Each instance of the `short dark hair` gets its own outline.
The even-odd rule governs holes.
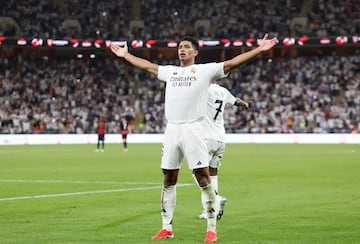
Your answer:
[[[191,42],[193,47],[194,47],[195,50],[199,50],[199,45],[198,41],[194,38],[190,36],[186,36],[182,38],[181,41],[181,42],[183,41],[187,41]]]

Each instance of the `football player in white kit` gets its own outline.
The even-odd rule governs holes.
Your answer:
[[[218,220],[221,219],[224,211],[224,206],[227,202],[226,198],[219,195],[218,186],[218,169],[221,164],[225,150],[225,135],[224,114],[225,106],[228,104],[237,106],[247,110],[249,109],[249,104],[241,99],[232,95],[227,89],[217,84],[211,84],[209,88],[209,92],[207,104],[207,112],[205,118],[202,122],[204,130],[204,137],[210,155],[209,170],[212,185],[216,195],[216,201],[220,206],[218,211],[216,212]],[[204,194],[201,195],[203,210],[199,216],[202,220],[207,218],[205,198]]]
[[[201,122],[205,117],[209,87],[211,83],[226,76],[232,70],[261,53],[270,49],[279,42],[276,38],[268,39],[267,33],[257,47],[226,61],[217,63],[195,64],[195,59],[199,52],[198,41],[190,37],[183,37],[178,46],[178,55],[181,66],[169,65],[159,65],[131,54],[128,50],[127,43],[122,47],[112,44],[110,46],[111,51],[119,57],[123,58],[135,66],[154,75],[159,79],[166,82],[165,101],[165,115],[167,122],[162,149],[161,167],[164,177],[161,200],[162,229],[151,240],[158,240],[174,237],[172,222],[176,201],[176,186],[179,170],[184,159],[188,161],[188,166],[194,173],[200,188],[206,199],[207,221],[207,230],[204,242],[211,243],[217,241],[215,205],[215,193],[212,187],[209,172],[209,157],[203,134],[203,128]]]

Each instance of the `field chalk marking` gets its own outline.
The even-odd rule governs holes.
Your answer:
[[[37,199],[41,198],[62,197],[72,196],[85,195],[91,194],[108,193],[120,192],[133,191],[139,191],[144,190],[159,189],[163,187],[161,186],[151,186],[149,187],[143,187],[135,188],[121,189],[101,190],[94,191],[78,192],[69,193],[53,194],[38,195],[32,196],[23,196],[7,198],[0,198],[0,201],[11,201],[18,200]],[[177,187],[189,186],[193,184],[178,184]]]
[[[114,185],[157,185],[160,183],[152,182],[118,182],[94,181],[79,181],[59,180],[23,180],[5,179],[0,179],[0,183],[52,183],[71,184],[95,184]]]

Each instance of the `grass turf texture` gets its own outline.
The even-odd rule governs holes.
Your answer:
[[[122,153],[122,145],[106,145],[105,153],[94,153],[95,145],[52,145],[30,146],[0,146],[0,243],[52,243],[155,243],[149,239],[161,228],[160,205],[160,192],[162,175],[159,167],[161,144],[141,144],[129,145],[129,153]],[[246,144],[228,144],[219,177],[219,192],[228,198],[229,202],[225,209],[224,218],[218,222],[218,243],[360,243],[360,150],[359,145]],[[205,236],[206,222],[197,218],[201,211],[199,190],[195,185],[185,163],[180,171],[179,184],[190,184],[177,187],[177,205],[174,217],[175,239],[160,241],[164,243],[202,243]]]

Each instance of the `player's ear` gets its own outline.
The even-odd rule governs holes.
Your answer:
[[[195,57],[198,56],[199,52],[199,50],[194,50],[194,55]]]

